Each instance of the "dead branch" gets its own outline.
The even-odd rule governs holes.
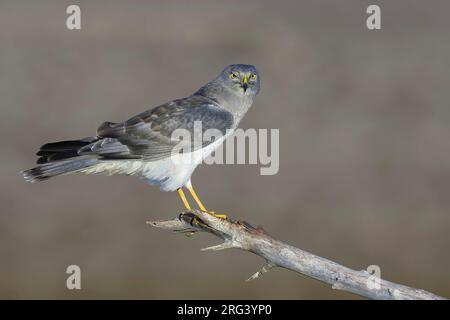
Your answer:
[[[201,211],[193,210],[193,211],[180,214],[179,218],[165,221],[148,221],[147,223],[155,227],[191,235],[197,232],[208,232],[220,238],[225,242],[218,245],[202,249],[203,251],[210,250],[216,251],[231,248],[235,248],[251,252],[265,259],[266,263],[261,270],[252,275],[248,280],[256,279],[264,273],[275,267],[282,267],[299,273],[331,285],[333,289],[343,290],[371,299],[408,300],[436,300],[447,299],[426,291],[398,284],[378,278],[365,270],[357,271],[287,244],[271,237],[260,227],[256,228],[245,222],[220,219]]]

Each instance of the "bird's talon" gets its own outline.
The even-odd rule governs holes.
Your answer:
[[[190,225],[193,226],[195,225],[193,225],[194,221],[198,222],[199,218],[198,217],[194,215],[190,221]]]
[[[227,215],[225,214],[217,214],[213,211],[208,211],[206,212],[213,216],[220,219],[227,220]]]

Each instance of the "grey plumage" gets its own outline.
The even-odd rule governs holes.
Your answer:
[[[109,159],[131,158],[152,161],[168,157],[174,148],[180,141],[171,136],[176,129],[184,129],[191,133],[192,140],[194,137],[194,121],[202,121],[202,133],[209,129],[219,129],[224,135],[227,129],[233,128],[233,115],[229,112],[220,108],[216,103],[206,97],[194,95],[190,97],[173,101],[142,113],[122,123],[114,123],[106,122],[101,125],[97,132],[98,142],[82,147],[79,151],[80,155],[96,154]],[[202,146],[208,145],[211,141],[202,141]]]
[[[50,162],[42,164],[36,167],[22,172],[24,179],[30,182],[43,181],[48,179],[54,176],[75,172],[84,168],[92,166],[99,163],[97,159],[84,159],[75,158],[67,160],[59,160],[54,162]]]
[[[75,172],[96,173],[104,172],[110,174],[116,173],[135,174],[142,177],[151,183],[161,184],[168,181],[177,172],[169,172],[164,161],[170,157],[174,147],[181,142],[171,136],[176,129],[184,129],[191,133],[191,139],[201,138],[200,147],[211,152],[206,147],[214,142],[194,135],[194,123],[199,120],[202,125],[202,133],[210,129],[217,129],[224,135],[230,130],[234,130],[251,105],[260,88],[260,81],[258,72],[255,67],[248,65],[230,65],[223,70],[216,79],[212,80],[189,97],[174,100],[144,112],[120,123],[105,122],[98,128],[96,136],[86,138],[79,140],[63,141],[43,145],[37,154],[40,157],[37,162],[40,166],[23,172],[24,178],[30,182],[41,181],[57,175]],[[169,186],[160,186],[164,189],[173,189],[177,183],[186,183],[186,176],[174,182]],[[190,174],[187,170],[184,175],[189,174],[188,180],[198,163],[194,163]],[[193,152],[198,150],[194,147],[189,151]],[[191,140],[190,145],[195,146]]]

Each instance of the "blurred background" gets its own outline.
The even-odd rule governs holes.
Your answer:
[[[450,297],[450,194],[450,89],[449,1],[398,0],[394,1],[180,1],[4,1],[0,2],[0,132],[2,139],[0,175],[0,298],[25,298],[256,299],[353,299],[358,297],[330,289],[327,285],[282,269],[275,269],[254,282],[243,282],[264,264],[260,257],[234,250],[215,253],[200,252],[199,248],[219,243],[213,236],[203,235],[187,238],[148,227],[145,220],[171,218],[183,209],[176,193],[163,193],[136,178],[75,175],[59,177],[40,184],[27,184],[17,172],[34,166],[37,147],[46,142],[91,136],[102,121],[121,121],[158,104],[191,94],[230,63],[252,63],[261,70],[262,90],[240,127],[246,128],[280,128],[280,171],[275,176],[261,176],[258,165],[202,165],[192,178],[207,207],[263,227],[276,238],[355,269],[379,264],[383,278]],[[367,5],[379,4],[382,11],[382,30],[372,32],[366,28]],[[66,290],[66,267],[72,264],[81,266],[82,290]],[[82,30],[66,29],[66,7],[71,4],[81,5]]]

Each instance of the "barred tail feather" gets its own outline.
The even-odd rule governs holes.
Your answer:
[[[98,163],[98,159],[80,159],[74,158],[72,159],[64,160],[42,164],[34,168],[27,170],[21,172],[25,180],[29,182],[36,182],[43,181],[55,176],[67,174],[71,173],[76,172],[85,168],[90,167]]]
[[[38,166],[34,168],[27,170],[21,172],[26,181],[33,182],[43,181],[55,176],[71,173],[90,167],[98,163],[97,159],[90,156],[80,156],[78,151],[83,147],[87,146],[99,139],[96,137],[88,137],[83,139],[62,141],[44,144],[37,153],[39,157],[37,161]]]

